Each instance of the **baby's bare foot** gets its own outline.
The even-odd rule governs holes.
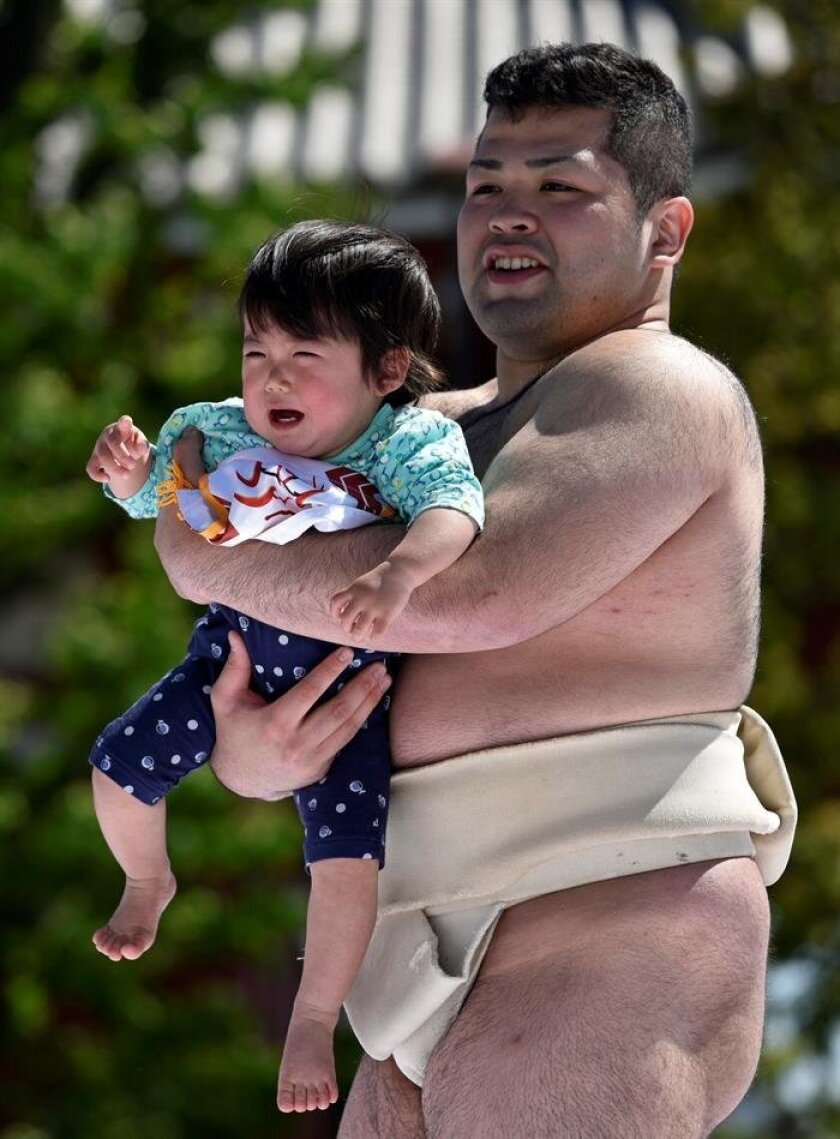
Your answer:
[[[95,947],[112,961],[123,959],[134,960],[148,950],[154,942],[160,917],[176,892],[176,881],[171,872],[164,877],[148,879],[126,879],[126,885],[120,903],[107,924],[96,931],[92,939]]]
[[[318,1109],[324,1110],[337,1101],[338,1095],[333,1048],[333,1033],[337,1017],[296,1005],[287,1032],[279,1076],[277,1102],[280,1112],[301,1112]]]

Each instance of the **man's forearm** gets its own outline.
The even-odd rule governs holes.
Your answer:
[[[300,634],[335,643],[355,643],[328,611],[330,596],[387,558],[406,533],[399,525],[375,525],[329,535],[306,535],[283,547],[256,540],[228,548],[211,545],[177,519],[174,508],[164,508],[157,519],[156,544],[163,566],[178,594],[201,604],[213,600],[231,606],[267,623]],[[472,549],[447,571],[416,590],[405,610],[371,647],[400,652],[464,652],[493,648],[516,639],[494,623],[494,589],[474,592],[471,584],[481,566],[461,566],[472,554]]]

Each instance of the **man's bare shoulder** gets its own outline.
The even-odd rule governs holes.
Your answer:
[[[553,371],[559,383],[545,385],[544,390],[551,393],[547,402],[559,415],[581,408],[581,415],[639,416],[654,416],[662,424],[670,423],[679,433],[699,431],[716,441],[724,440],[753,462],[760,462],[760,445],[755,413],[742,383],[725,364],[691,342],[667,332],[632,329],[612,333],[586,345],[564,359]]]
[[[457,419],[465,413],[491,401],[497,393],[497,381],[493,379],[483,384],[467,389],[452,389],[428,394],[422,397],[419,405],[425,408],[437,411],[450,418]]]

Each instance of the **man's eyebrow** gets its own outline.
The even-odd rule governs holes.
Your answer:
[[[559,154],[555,155],[542,156],[525,159],[525,166],[531,168],[543,168],[557,165],[570,164],[582,167],[587,166],[577,154]],[[474,158],[468,163],[468,168],[475,168],[493,170],[501,169],[504,165],[502,160],[490,158]]]

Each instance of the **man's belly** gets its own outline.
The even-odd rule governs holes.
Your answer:
[[[751,676],[750,662],[722,661],[717,646],[705,652],[697,645],[688,646],[675,636],[632,641],[629,637],[597,635],[595,630],[566,626],[524,643],[491,652],[408,657],[403,659],[393,701],[391,731],[395,767],[409,767],[503,744],[531,741],[646,719],[737,707],[746,698]]]

